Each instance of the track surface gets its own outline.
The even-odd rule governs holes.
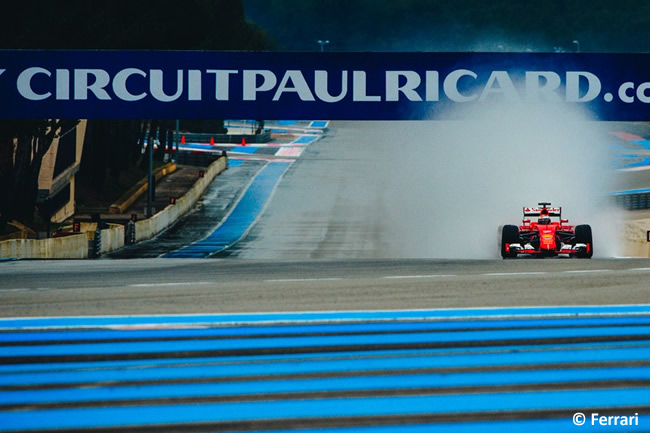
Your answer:
[[[137,260],[63,261],[40,262],[22,261],[0,264],[0,317],[70,315],[157,314],[288,311],[315,311],[364,309],[459,308],[489,306],[581,305],[648,303],[649,296],[650,259],[597,259],[589,260],[553,259],[453,261],[449,260],[362,260],[282,262],[241,260],[174,259],[143,259]]]
[[[415,228],[394,225],[396,190],[387,189],[377,172],[390,177],[392,145],[386,141],[386,125],[369,130],[348,123],[310,149],[287,171],[265,213],[242,242],[220,254],[221,259],[158,259],[0,262],[0,431],[304,431],[305,433],[650,431],[650,259],[398,260],[430,254],[430,233],[440,221],[425,212],[422,239],[407,236]],[[224,193],[235,190],[223,184],[185,224],[198,226],[190,243],[214,229],[210,209]],[[183,227],[122,256],[156,256],[178,247]],[[634,416],[638,425],[609,428],[591,424],[591,414]],[[496,256],[496,242],[491,236],[481,248]],[[583,412],[588,424],[576,427],[572,415]],[[485,226],[468,246],[484,238]]]
[[[650,412],[650,311],[647,306],[591,307],[361,312],[236,315],[71,318],[0,320],[0,431],[112,432],[281,431],[289,430],[346,432],[481,431],[575,432],[574,413],[586,413],[587,423],[580,431],[603,431],[601,424],[591,425],[592,414],[628,416],[626,431],[647,431]]]

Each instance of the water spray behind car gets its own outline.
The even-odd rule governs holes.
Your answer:
[[[593,121],[583,113],[566,111],[557,107],[543,108],[528,104],[524,106],[498,108],[463,113],[464,121],[401,123],[397,128],[400,134],[401,150],[395,157],[392,184],[394,205],[391,219],[402,223],[395,225],[395,244],[400,256],[450,258],[500,258],[497,229],[505,224],[521,224],[521,209],[544,200],[559,204],[575,225],[589,224],[593,231],[596,257],[617,256],[618,231],[621,221],[620,215],[610,202],[614,173],[611,167],[606,124]]]

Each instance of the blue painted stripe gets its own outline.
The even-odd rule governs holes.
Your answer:
[[[291,143],[296,144],[310,144],[314,142],[320,138],[321,137],[315,136],[304,135]]]
[[[235,153],[252,154],[256,153],[259,149],[259,147],[253,146],[236,146],[230,150],[230,152]]]
[[[626,426],[623,430],[620,426],[610,430],[598,424],[591,426],[591,417],[585,425],[579,427],[575,426],[570,418],[561,419],[537,419],[529,420],[470,422],[403,425],[369,426],[313,429],[300,429],[299,433],[494,433],[515,432],[538,433],[586,433],[614,431],[623,432],[648,432],[647,425],[641,421],[636,425]],[[296,433],[296,430],[273,430],[273,433]],[[646,419],[641,414],[641,418]]]
[[[328,125],[329,121],[312,121],[310,125],[310,127],[319,128],[324,128]]]
[[[297,121],[295,120],[280,120],[276,123],[279,125],[284,126],[293,126],[297,124]]]
[[[459,356],[466,355],[474,358],[486,356],[491,365],[503,365],[533,363],[538,364],[561,363],[566,362],[566,356],[573,356],[586,362],[615,362],[630,358],[640,361],[650,360],[650,352],[642,352],[650,349],[650,342],[631,342],[619,342],[560,344],[542,350],[536,345],[500,346],[490,346],[470,349],[466,348],[413,349],[322,352],[310,354],[239,355],[235,356],[170,358],[139,360],[103,361],[99,364],[95,362],[56,362],[0,365],[0,386],[6,376],[17,375],[18,373],[43,374],[50,376],[38,376],[44,381],[53,380],[59,383],[65,383],[59,375],[91,369],[107,375],[114,374],[117,370],[134,368],[163,371],[168,367],[174,367],[174,374],[181,373],[182,368],[203,365],[232,365],[253,362],[264,362],[271,366],[267,371],[269,375],[295,372],[295,363],[300,362],[305,363],[306,372],[336,372],[339,364],[347,371],[350,364],[342,364],[356,359],[374,357],[380,362],[354,364],[350,366],[360,369],[367,367],[375,370],[397,368],[408,365],[415,369],[419,365],[445,366],[454,367],[454,361],[466,362]],[[330,364],[325,367],[316,363],[326,356]],[[499,359],[492,358],[495,352],[508,354]],[[19,383],[24,383],[26,376],[16,376]],[[225,374],[236,374],[225,368],[219,371]],[[73,382],[87,380],[74,376]],[[243,370],[237,374],[246,375],[246,371]],[[318,370],[319,365],[327,370]]]
[[[93,327],[141,325],[154,325],[161,324],[173,326],[182,324],[189,325],[217,324],[221,325],[266,324],[273,324],[310,321],[315,322],[367,321],[380,320],[386,321],[399,320],[425,320],[493,318],[538,317],[560,317],[564,316],[575,317],[607,315],[613,316],[628,315],[650,315],[650,304],[634,305],[586,306],[532,307],[452,309],[444,310],[387,310],[365,311],[315,312],[285,313],[256,313],[192,315],[124,316],[94,316],[31,318],[0,318],[0,329],[15,329]]]
[[[628,140],[635,143],[647,149],[650,149],[650,140],[645,139],[641,140]]]
[[[196,258],[205,257],[222,250],[237,242],[248,230],[253,224],[269,200],[276,185],[291,164],[287,162],[270,162],[257,175],[231,213],[223,223],[205,239],[173,252],[166,254],[165,257],[174,258]]]
[[[321,391],[338,392],[369,390],[373,391],[418,388],[426,388],[437,389],[451,387],[489,387],[515,385],[561,384],[570,385],[577,382],[614,381],[650,381],[650,369],[646,367],[633,367],[631,368],[596,368],[592,369],[544,370],[427,374],[410,374],[310,379],[272,380],[237,382],[136,386],[115,386],[98,384],[90,388],[75,388],[73,393],[69,388],[25,391],[0,391],[0,405],[23,404],[41,404],[51,402],[89,402],[146,399],[165,398],[220,397],[260,394],[269,394],[290,393],[312,393]]]
[[[650,188],[646,188],[642,189],[637,189],[619,191],[612,194],[616,195],[633,194],[639,194],[650,193]]]
[[[229,157],[228,162],[228,166],[231,168],[239,167],[243,165],[245,161],[246,160],[238,159],[237,159]]]
[[[60,331],[55,329],[39,333],[29,332],[0,332],[0,344],[16,342],[62,342],[80,340],[141,339],[203,337],[265,336],[284,334],[301,334],[305,333],[318,334],[330,333],[334,334],[384,332],[414,332],[473,329],[491,329],[529,327],[537,328],[587,326],[591,327],[613,325],[619,326],[623,325],[650,326],[650,317],[591,317],[576,319],[552,319],[469,321],[462,320],[446,321],[409,322],[347,323],[314,324],[265,326],[225,327],[198,329],[156,329],[152,330],[128,329],[118,330],[108,329],[99,331],[95,330],[76,329]]]
[[[344,313],[296,315],[293,321],[279,315],[253,315],[255,321],[235,322],[232,315],[168,316],[185,327],[194,321],[195,329],[175,329],[177,322],[160,323],[161,317],[124,318],[123,326],[154,324],[166,329],[130,331],[105,329],[84,323],[84,330],[66,326],[64,317],[55,322],[68,331],[48,327],[19,333],[29,321],[16,322],[21,326],[3,333],[6,343],[17,342],[36,345],[4,345],[0,354],[7,362],[13,354],[33,351],[34,356],[62,353],[105,354],[169,350],[169,359],[99,362],[47,363],[32,365],[3,365],[0,369],[0,387],[16,387],[0,391],[0,405],[17,405],[19,410],[0,410],[0,431],[40,429],[100,428],[178,424],[304,418],[329,418],[335,423],[337,417],[436,414],[462,414],[540,410],[558,410],[611,413],[622,407],[650,407],[650,368],[650,341],[640,341],[648,335],[648,306],[511,309],[516,314],[475,315],[490,309],[426,311],[427,319],[414,319],[410,314],[423,312],[374,312],[373,319],[351,318]],[[198,348],[319,347],[331,344],[343,344],[350,352],[331,354],[237,356],[184,358]],[[262,394],[267,396],[261,401],[129,406],[111,406],[111,402],[164,398],[234,398]],[[570,420],[529,420],[471,423],[475,426],[499,426],[486,431],[539,431],[540,426],[552,426],[560,432],[575,428]],[[130,334],[144,338],[156,336],[183,339],[178,341],[71,344],[57,344],[60,337],[117,337]],[[537,338],[586,337],[608,335],[615,341],[603,343],[557,344],[539,345]],[[437,349],[381,350],[382,345],[422,341],[450,341],[453,347]],[[322,392],[364,391],[373,397],[341,397],[302,399],[300,393]],[[29,405],[77,402],[101,407],[42,410]],[[305,430],[310,431],[383,431],[379,426]],[[382,390],[396,391],[421,389],[418,395],[382,396]],[[481,348],[463,348],[461,342],[481,340],[489,345]],[[534,391],[534,385],[552,383],[564,390]],[[499,392],[507,385],[519,385],[529,391]],[[386,426],[396,431],[413,432],[413,426]],[[458,422],[446,424],[457,431],[470,424]],[[215,327],[205,330],[200,320],[209,319]],[[520,346],[507,346],[511,338],[525,342]],[[194,339],[214,335],[225,338],[205,341]],[[576,382],[593,384],[592,389],[580,389]],[[470,392],[468,387],[486,387],[483,393]],[[453,387],[440,395],[426,391]],[[372,344],[362,353],[353,350],[364,344]],[[640,385],[619,388],[622,382]],[[72,318],[79,326],[86,318]],[[237,330],[238,325],[250,325],[250,329]],[[216,317],[229,319],[214,323]]]
[[[116,367],[97,370],[73,370],[19,373],[14,371],[0,375],[0,386],[34,385],[147,380],[176,380],[192,378],[228,378],[263,375],[268,376],[291,374],[308,374],[394,370],[414,370],[426,368],[461,368],[532,365],[565,364],[584,362],[593,362],[650,361],[650,347],[606,348],[597,349],[588,345],[585,349],[557,348],[550,350],[535,350],[502,352],[494,353],[487,351],[459,351],[448,353],[441,351],[429,354],[406,356],[402,356],[398,353],[378,355],[372,358],[332,359],[323,360],[316,357],[309,358],[294,356],[273,362],[257,363],[244,360],[240,362],[227,362],[213,358],[195,360],[202,364],[192,364],[190,359],[177,366],[161,365],[146,361],[126,364],[126,367],[142,367],[124,370],[125,364],[121,364]],[[499,348],[490,347],[494,352]]]
[[[232,422],[259,419],[267,420],[284,419],[349,417],[354,416],[405,415],[534,410],[563,409],[600,410],[604,407],[612,408],[632,406],[650,406],[650,388],[530,392],[450,395],[384,397],[251,402],[206,404],[173,405],[106,408],[60,409],[7,412],[0,412],[0,431],[39,429],[110,427],[144,425],[156,425],[207,422]]]
[[[174,341],[72,344],[25,346],[5,346],[0,356],[4,358],[14,357],[87,355],[169,353],[181,352],[262,350],[331,347],[346,347],[395,345],[456,344],[497,341],[580,338],[649,337],[649,329],[645,326],[629,326],[627,327],[614,327],[551,329],[441,332],[425,332],[413,334],[396,334],[337,336],[298,337],[278,338],[274,337],[262,338]]]

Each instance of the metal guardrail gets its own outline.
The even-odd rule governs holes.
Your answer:
[[[212,139],[218,143],[239,144],[245,139],[246,143],[253,144],[268,143],[271,139],[271,133],[269,130],[265,130],[259,134],[235,134],[213,133],[184,133],[182,132],[177,135],[173,132],[173,139],[179,141],[180,141],[183,136],[187,142],[209,143]]]
[[[613,194],[616,204],[628,210],[639,210],[650,209],[650,189],[643,189],[639,190],[621,191]]]

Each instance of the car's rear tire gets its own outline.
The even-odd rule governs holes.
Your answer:
[[[512,258],[517,256],[517,252],[509,251],[509,253],[506,249],[506,244],[520,243],[519,227],[513,225],[504,225],[502,229],[501,244],[501,254],[502,258]]]
[[[588,250],[581,251],[576,253],[576,257],[581,258],[592,258],[594,249],[593,242],[592,230],[590,225],[578,225],[575,229],[575,244],[588,244],[589,246]]]

